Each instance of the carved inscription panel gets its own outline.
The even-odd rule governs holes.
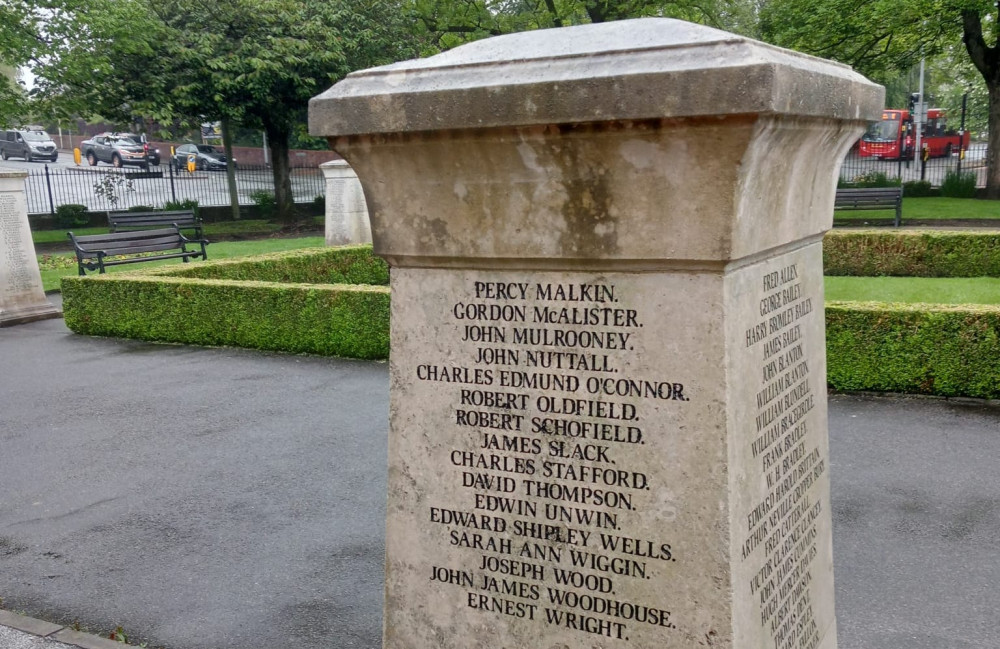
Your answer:
[[[725,527],[726,456],[723,345],[722,277],[709,274],[615,274],[495,272],[393,269],[392,398],[387,539],[386,647],[676,647],[723,641],[730,635],[728,578],[730,546]]]
[[[3,305],[13,305],[41,294],[41,282],[27,220],[23,194],[7,193],[0,193],[0,297]]]
[[[815,649],[835,646],[829,482],[821,246],[817,242],[801,250],[743,269],[729,279],[740,318],[730,325],[731,372],[748,380],[735,384],[730,406],[737,424],[737,442],[732,446],[734,571],[739,636],[759,639],[758,646],[770,649]]]

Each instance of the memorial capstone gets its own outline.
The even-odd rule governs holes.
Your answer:
[[[0,327],[9,326],[46,318],[59,317],[62,313],[45,296],[28,220],[25,187],[27,172],[14,169],[0,169]]]
[[[836,646],[829,487],[821,240],[830,225],[839,163],[852,142],[882,107],[883,91],[848,68],[701,26],[667,19],[647,19],[515,34],[479,41],[433,57],[354,73],[312,101],[309,125],[356,169],[369,201],[375,250],[392,264],[391,377],[384,639],[386,649],[707,647],[830,649]]]
[[[326,192],[325,197],[325,242],[327,246],[335,246],[373,243],[368,211],[362,186],[355,172],[345,160],[335,160],[319,165],[325,177]]]

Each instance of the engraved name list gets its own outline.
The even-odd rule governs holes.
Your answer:
[[[429,503],[423,516],[443,530],[439,538],[452,559],[431,565],[426,577],[453,590],[461,605],[485,615],[510,617],[628,643],[636,626],[674,634],[678,628],[667,588],[653,594],[634,585],[667,576],[685,561],[670,538],[650,538],[628,531],[661,486],[638,459],[650,452],[644,420],[660,403],[682,407],[695,396],[679,377],[632,375],[632,364],[644,330],[643,313],[621,285],[602,279],[580,283],[525,281],[467,281],[462,294],[441,316],[456,351],[449,361],[415,363],[415,380],[433,384],[449,394],[449,444],[435,460],[446,467],[459,499]]]

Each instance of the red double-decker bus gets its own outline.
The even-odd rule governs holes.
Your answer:
[[[882,111],[880,121],[873,123],[862,137],[858,149],[858,156],[863,157],[873,157],[887,159],[899,159],[901,152],[904,158],[912,158],[915,141],[914,126],[909,110],[892,110]],[[921,149],[926,150],[928,157],[941,157],[950,155],[968,147],[970,139],[969,132],[961,133],[947,129],[945,110],[930,107],[927,111],[927,120],[922,126]]]

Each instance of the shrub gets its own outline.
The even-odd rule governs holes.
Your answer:
[[[897,187],[901,183],[896,179],[890,179],[884,172],[878,171],[869,171],[852,178],[850,181],[839,183],[837,186],[861,188],[890,187]]]
[[[946,175],[940,190],[942,196],[956,198],[976,198],[976,177],[974,173],[970,172],[958,173],[954,171],[949,171]]]
[[[227,260],[153,269],[143,275],[138,272],[62,278],[63,306],[67,327],[78,333],[204,345],[228,345],[300,353],[310,353],[372,359],[388,357],[390,296],[388,286],[238,281],[246,276],[301,278],[301,274],[326,281],[387,282],[388,271],[367,245],[266,255],[248,260]],[[873,390],[987,398],[1000,398],[1000,374],[996,370],[996,359],[1000,357],[1000,306],[948,306],[831,302],[826,307],[828,384],[839,390]]]
[[[383,261],[372,254],[370,245],[277,253],[254,258],[165,267],[105,275],[62,278],[63,306],[67,327],[78,333],[204,345],[226,345],[300,353],[309,353],[371,359],[389,356],[389,294],[388,283],[388,270]]]
[[[953,306],[831,302],[826,305],[828,383],[833,388],[846,391],[868,390],[982,398],[1000,398],[1000,374],[995,365],[1000,355],[1000,306]]]
[[[64,204],[57,207],[55,213],[56,222],[59,228],[68,228],[81,227],[89,225],[90,220],[87,206],[78,204]]]
[[[116,208],[125,193],[136,192],[132,178],[127,177],[124,173],[118,173],[113,172],[106,173],[97,181],[93,183],[94,191],[95,195],[102,197],[110,204],[112,211]]]
[[[118,273],[83,277],[66,277],[62,279],[63,306],[66,325],[76,333],[202,345],[220,345],[369,359],[387,358],[389,349],[389,287],[201,280],[171,277],[155,277]]]
[[[1000,232],[899,231],[889,232],[865,230],[861,231],[830,231],[825,238],[823,247],[824,273],[828,275],[869,276],[957,277],[1000,277]]]
[[[197,200],[193,199],[186,199],[182,201],[169,201],[165,203],[164,208],[165,211],[170,211],[193,210],[195,217],[199,217],[199,204]]]
[[[273,218],[276,212],[277,203],[276,198],[273,192],[265,190],[255,190],[249,194],[250,200],[255,204],[258,210],[258,214],[265,219],[269,219]]]
[[[221,260],[213,263],[191,264],[158,269],[150,272],[178,277],[240,281],[375,285],[389,285],[389,269],[385,261],[374,255],[370,245],[318,248],[289,251],[232,260]]]
[[[127,212],[143,212],[154,211],[156,208],[152,206],[140,205],[136,205],[128,208]]]
[[[940,196],[940,191],[932,187],[929,181],[922,180],[920,181],[910,181],[903,183],[903,193],[905,197],[913,198],[924,197],[933,197]]]

